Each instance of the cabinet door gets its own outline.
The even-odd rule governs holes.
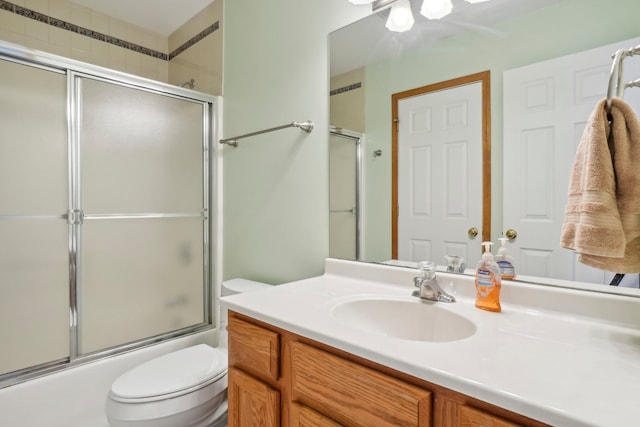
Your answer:
[[[460,427],[518,427],[519,425],[505,420],[492,414],[467,406],[462,406],[460,409]]]
[[[232,315],[229,318],[228,324],[229,334],[229,358],[231,364],[256,377],[268,382],[273,382],[278,381],[280,374],[280,335],[277,333],[237,318]]]
[[[229,427],[276,427],[280,426],[280,395],[279,391],[235,368],[231,367],[229,370],[228,381]]]
[[[341,425],[311,409],[305,406],[295,403],[291,404],[291,427],[341,427]]]
[[[354,427],[400,427],[426,427],[431,425],[431,392],[424,390],[371,369],[310,346],[294,341],[291,345],[291,364],[292,399],[330,417],[342,424]]]

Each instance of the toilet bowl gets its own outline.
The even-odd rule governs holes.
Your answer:
[[[227,353],[204,344],[199,344],[164,355],[146,362],[124,373],[111,386],[106,405],[106,413],[111,427],[202,427],[225,426],[226,416]]]
[[[227,427],[227,378],[226,311],[218,327],[221,332],[220,347],[214,348],[205,344],[200,344],[169,353],[146,362],[124,373],[114,381],[108,395],[105,409],[110,427]],[[234,279],[223,283],[222,296],[263,289],[271,285],[242,279]]]

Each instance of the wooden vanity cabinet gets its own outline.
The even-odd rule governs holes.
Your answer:
[[[273,388],[238,369],[230,367],[228,377],[228,395],[229,407],[233,407],[234,411],[229,413],[228,425],[236,427],[277,427],[281,425],[280,407],[281,403],[279,390]]]
[[[319,413],[305,406],[295,402],[290,405],[290,426],[301,427],[342,427],[342,425]]]
[[[459,425],[462,427],[515,427],[519,425],[505,420],[494,415],[465,405],[460,406],[460,420]]]
[[[545,425],[534,420],[402,373],[353,355],[230,311],[229,316],[229,427],[251,427],[255,426],[330,427],[344,426],[355,427],[384,426],[419,427],[510,427],[517,426],[540,427]]]
[[[414,386],[390,376],[302,342],[294,340],[290,344],[290,361],[291,397],[293,401],[301,403],[323,414],[329,415],[339,424],[357,427],[377,426],[381,427],[404,426],[409,427],[430,426],[432,396],[431,392]]]
[[[228,426],[233,427],[276,427],[281,425],[281,382],[280,375],[281,357],[281,340],[278,332],[251,323],[234,316],[230,316],[228,325],[229,333],[229,362],[228,385],[228,399],[230,410],[228,416]]]

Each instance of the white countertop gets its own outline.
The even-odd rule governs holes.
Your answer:
[[[331,309],[346,299],[368,296],[421,302],[410,294],[414,290],[412,278],[417,272],[406,268],[328,259],[324,275],[259,291],[223,297],[221,301],[224,307],[414,376],[555,426],[611,426],[622,427],[640,425],[640,298],[512,282],[503,282],[501,295],[502,313],[490,313],[474,307],[475,290],[472,277],[439,273],[439,282],[446,291],[453,291],[458,301],[454,303],[433,303],[473,321],[477,328],[476,334],[462,340],[446,342],[409,341],[353,328],[332,316]]]

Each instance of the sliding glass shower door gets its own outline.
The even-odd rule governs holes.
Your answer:
[[[204,323],[203,286],[204,248],[203,235],[204,195],[203,140],[203,103],[171,97],[111,82],[78,76],[76,83],[79,87],[79,128],[77,143],[80,172],[74,187],[75,208],[84,212],[79,243],[79,302],[80,352],[87,353],[198,324]]]
[[[4,57],[0,51],[0,244],[0,388],[38,374],[206,328],[212,324],[211,303],[210,159],[209,150],[213,129],[213,97],[99,69],[73,69],[62,66],[59,56],[47,65],[48,56],[32,63],[29,58]]]
[[[32,67],[19,63],[0,61],[0,171],[0,346],[0,374],[66,358],[69,354],[69,285],[68,230],[66,218],[68,190],[66,119],[66,75],[58,70],[45,67]]]

